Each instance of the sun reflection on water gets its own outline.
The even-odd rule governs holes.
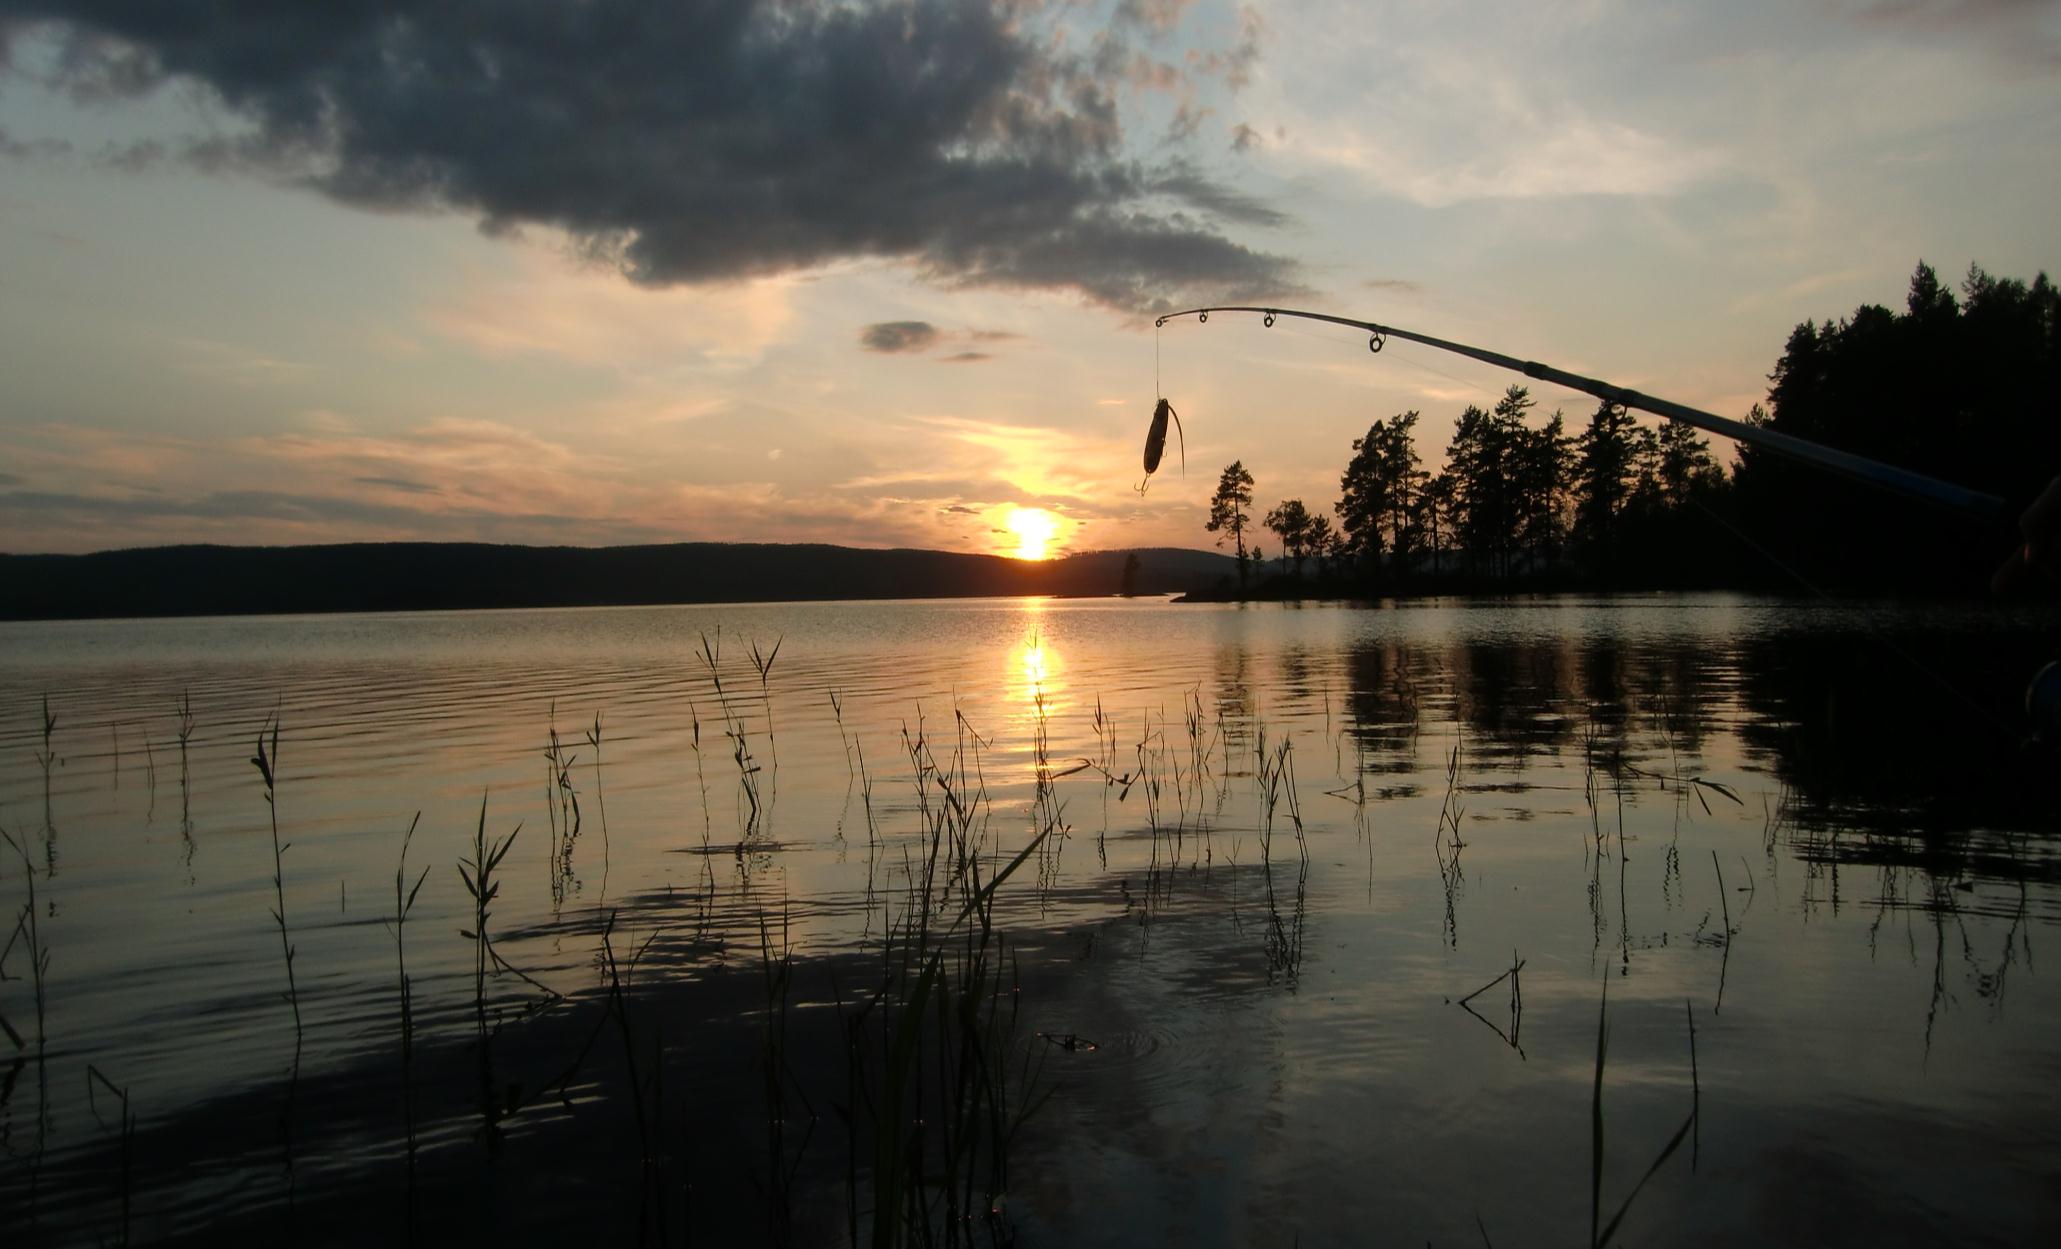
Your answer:
[[[1064,659],[1034,619],[1025,635],[1011,649],[1008,656],[1006,677],[1010,702],[1032,718],[1038,714],[1041,702],[1043,713],[1048,717],[1059,713],[1066,688]]]

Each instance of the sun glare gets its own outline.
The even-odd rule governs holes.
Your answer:
[[[1016,558],[1027,560],[1043,560],[1051,557],[1051,545],[1060,528],[1059,518],[1046,510],[1031,508],[1014,508],[1006,521],[1008,529],[1018,536],[1019,544],[1013,553]]]

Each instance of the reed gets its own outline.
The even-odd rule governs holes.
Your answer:
[[[842,715],[843,697],[837,689],[832,688],[827,691],[829,701],[844,753],[849,777],[855,774],[852,752],[852,742],[847,734]]]
[[[1522,996],[1521,987],[1521,972],[1525,964],[1513,950],[1512,965],[1498,976],[1458,1001],[1458,1005],[1496,1032],[1501,1039],[1523,1059],[1527,1057],[1521,1045]],[[1507,1029],[1472,1009],[1471,1002],[1485,992],[1506,981],[1510,984]]]
[[[275,715],[259,732],[251,761],[261,775],[268,810],[275,868],[275,903],[272,914],[279,932],[288,988],[286,996],[292,1011],[295,1033],[295,1063],[299,1062],[303,1039],[303,1027],[295,971],[296,949],[290,938],[283,888],[283,856],[292,843],[281,841],[278,823],[276,782],[279,753],[279,722]]]
[[[628,959],[627,971],[618,960],[611,940],[617,917],[612,911],[601,933],[601,955],[608,986],[608,1017],[616,1023],[623,1049],[626,1075],[630,1086],[630,1102],[639,1141],[640,1171],[639,1243],[669,1243],[662,1189],[664,1176],[663,1032],[656,1033],[649,1081],[640,1073],[634,1031],[630,1018],[626,980],[658,934],[655,930]]]
[[[394,936],[397,974],[398,1017],[400,1034],[402,1097],[406,1159],[406,1222],[412,1244],[418,1207],[416,1180],[417,1143],[413,1067],[414,1059],[414,1021],[411,983],[407,968],[405,938],[405,925],[431,868],[425,866],[410,886],[407,877],[407,855],[420,820],[419,810],[413,818],[403,838],[394,878],[395,915],[388,928]]]
[[[578,756],[565,748],[555,726],[555,701],[551,706],[544,757],[547,765],[547,814],[551,836],[549,861],[553,906],[561,906],[577,884],[573,869],[573,857],[583,820],[572,772]]]
[[[118,1138],[119,1217],[117,1245],[126,1246],[130,1243],[132,1187],[132,1159],[135,1117],[128,1089],[116,1085],[94,1064],[88,1063],[86,1067],[89,1110],[107,1131],[106,1120],[101,1117],[95,1092],[96,1084],[115,1098],[118,1108],[116,1125],[112,1130]]]
[[[787,1030],[794,966],[787,916],[783,907],[777,953],[764,910],[757,917],[765,1007],[761,1060],[766,1125],[768,1188],[768,1225],[777,1244],[786,1242],[790,1233],[788,1221],[794,1182],[819,1120],[794,1074],[788,1057]],[[787,1140],[790,1093],[800,1101],[805,1118],[804,1136],[789,1159]]]
[[[52,767],[57,761],[53,739],[58,722],[50,710],[48,693],[42,695],[41,732],[41,748],[36,753],[36,759],[42,772],[43,830],[46,876],[55,874],[56,832],[54,818],[51,778]]]
[[[1457,897],[1465,880],[1461,862],[1461,853],[1466,843],[1462,840],[1461,831],[1464,808],[1461,798],[1462,770],[1462,746],[1457,740],[1448,756],[1446,772],[1446,790],[1434,836],[1434,850],[1440,874],[1444,899],[1444,932],[1449,948],[1457,948]]]
[[[585,731],[584,736],[594,753],[593,769],[595,788],[596,803],[601,821],[604,859],[603,894],[605,898],[610,851],[608,825],[602,771],[603,762],[602,755],[603,726],[601,713],[596,711],[591,728]]]
[[[51,953],[42,941],[35,881],[36,872],[28,851],[26,835],[20,840],[1,826],[0,835],[21,861],[26,897],[4,952],[0,950],[0,966],[18,941],[23,944],[28,958],[31,993],[35,1014],[34,1062],[36,1067],[38,1096],[34,1138],[29,1164],[28,1222],[34,1229],[40,1216],[40,1182],[51,1124],[47,1054],[47,982]],[[19,1054],[27,1048],[19,1031],[0,1017],[0,1026]],[[11,1091],[14,1077],[11,1073],[6,1087]]]
[[[51,769],[57,758],[54,750],[53,735],[59,723],[50,710],[48,693],[42,695],[40,724],[42,746],[35,754],[37,762],[43,773],[46,792],[48,788]]]
[[[904,911],[883,927],[881,983],[845,1016],[848,1089],[848,1230],[854,1241],[890,1249],[904,1244],[972,1244],[982,1226],[999,1239],[1011,1141],[1043,1098],[1035,1093],[1042,1054],[1034,1058],[1021,1029],[1021,999],[1006,941],[997,930],[995,903],[998,889],[1065,828],[1057,802],[1041,814],[1044,824],[1017,854],[989,870],[984,847],[985,804],[966,777],[980,769],[967,758],[968,727],[949,759],[936,757],[919,718],[915,731],[903,728],[924,836],[924,855],[907,860],[908,888]]]
[[[189,746],[195,727],[195,718],[191,709],[190,690],[182,690],[180,702],[177,708],[176,733],[179,746],[182,811],[182,823],[185,827],[190,849],[191,818],[190,809],[190,777]]]
[[[1690,1038],[1692,1073],[1692,1109],[1626,1196],[1607,1223],[1599,1224],[1602,1207],[1602,1176],[1605,1154],[1603,1091],[1608,1042],[1607,975],[1605,976],[1599,1009],[1596,1058],[1591,1108],[1591,1215],[1590,1242],[1593,1249],[1600,1249],[1609,1243],[1628,1214],[1637,1196],[1695,1128],[1700,1114],[1700,1083],[1696,1079],[1693,1014],[1690,1021]]]
[[[777,739],[774,729],[773,711],[770,699],[769,678],[784,640],[784,634],[767,650],[763,650],[755,638],[750,644],[750,659],[759,679],[762,704],[766,720],[769,751],[774,768],[778,767]]]
[[[731,745],[732,758],[738,770],[740,789],[749,806],[744,832],[746,841],[756,831],[762,811],[758,776],[761,770],[751,753],[745,724],[733,708],[722,680],[721,663],[721,634],[719,629],[714,642],[705,631],[700,636],[700,656],[717,696],[724,720],[724,733]],[[769,674],[771,662],[769,657],[762,672]],[[754,643],[754,661],[760,656]]]
[[[488,925],[501,883],[493,877],[521,830],[519,826],[505,837],[490,841],[486,830],[487,798],[484,793],[473,841],[471,860],[460,858],[458,872],[473,905],[472,928],[459,930],[459,936],[474,942],[473,967],[475,1018],[479,1056],[479,1108],[482,1118],[481,1135],[491,1154],[499,1148],[501,1122],[513,1109],[503,1104],[492,1070],[492,1035],[489,1029],[487,983],[489,975],[504,964],[492,946]]]

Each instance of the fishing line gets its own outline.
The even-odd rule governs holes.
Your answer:
[[[2003,740],[2016,743],[2023,735],[1976,698],[1944,675],[1933,669],[1900,646],[1886,633],[1862,616],[1859,622],[1864,633],[1895,657],[1991,725]],[[1702,501],[1690,494],[1687,501],[1712,521],[1810,593],[1829,603],[1839,603],[1837,598]]]
[[[2006,514],[2003,499],[1756,425],[1740,422],[1531,361],[1380,324],[1312,312],[1262,307],[1209,307],[1168,314],[1155,320],[1160,331],[1169,319],[1193,315],[1206,324],[1210,311],[1260,313],[1268,329],[1282,316],[1351,328],[1369,333],[1369,352],[1380,353],[1393,337],[1460,354],[1617,405],[1672,419],[1741,444],[1758,446],[1770,452],[1957,511],[1990,518]],[[2009,740],[2017,733],[1985,705],[1863,620],[1863,629],[1893,655],[1989,723]],[[1687,501],[1817,598],[1837,602],[1833,596],[1692,495]],[[1404,361],[1472,390],[1481,390],[1480,383],[1460,378],[1405,356]],[[1155,381],[1158,386],[1158,334],[1155,338]]]

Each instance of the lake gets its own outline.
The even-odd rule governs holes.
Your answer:
[[[0,625],[0,897],[11,939],[0,965],[0,1220],[8,1244],[483,1242],[1131,1245],[1570,1244],[1616,1223],[1612,1243],[2033,1243],[2061,1228],[2061,988],[2035,957],[2061,917],[2052,754],[2024,741],[2024,684],[2056,650],[2051,609],[1818,602],[1711,595],[1311,606],[1176,605],[1162,600],[877,602]]]

